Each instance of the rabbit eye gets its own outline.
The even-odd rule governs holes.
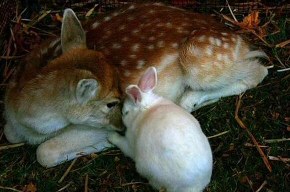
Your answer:
[[[122,112],[123,117],[124,116],[128,114],[130,112],[128,111],[124,111],[126,112]]]

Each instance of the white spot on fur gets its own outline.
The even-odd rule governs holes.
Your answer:
[[[195,56],[196,56],[196,57],[201,55],[201,50],[192,45],[189,47],[189,52]]]
[[[129,16],[127,19],[127,20],[132,21],[136,18],[132,16]]]
[[[204,42],[205,40],[205,35],[200,36],[197,40],[199,41],[197,42]]]
[[[128,77],[132,74],[127,70],[124,72],[124,74],[127,78]]]
[[[223,58],[222,54],[217,54],[217,59],[218,61],[222,61],[223,59]]]
[[[216,38],[215,41],[215,42],[217,46],[221,46],[222,42],[220,39]]]
[[[187,26],[189,24],[184,22],[183,22],[181,26]]]
[[[157,72],[159,73],[171,65],[175,62],[176,62],[176,61],[178,57],[178,53],[174,53],[176,54],[165,55],[161,60],[158,66],[157,67]]]
[[[212,47],[207,47],[206,49],[206,53],[209,57],[210,56],[213,54],[213,50]]]
[[[112,46],[113,49],[120,49],[121,48],[121,44],[117,43],[114,43]]]
[[[106,16],[104,19],[104,21],[108,21],[112,19],[111,18],[110,16]]]
[[[171,43],[171,47],[176,49],[177,47],[178,49],[178,43]]]
[[[135,59],[137,58],[137,55],[133,54],[128,56],[130,57],[128,58]]]
[[[136,34],[140,32],[140,30],[139,29],[135,29],[131,32],[134,34]]]
[[[147,39],[150,41],[154,41],[156,38],[153,36],[152,36]]]
[[[149,50],[154,50],[155,46],[153,45],[148,45],[147,48]]]
[[[167,28],[172,28],[173,26],[171,22],[167,22],[166,25]]]
[[[228,49],[229,48],[229,44],[228,43],[224,43],[223,46],[224,49]]]
[[[230,39],[234,42],[236,42],[236,38],[233,37]]]
[[[164,32],[160,32],[158,35],[158,37],[163,37],[164,36]]]
[[[157,43],[157,47],[160,47],[161,48],[165,46],[165,45],[164,41],[158,41]]]
[[[214,37],[209,37],[209,41],[213,46],[215,44],[215,40]]]
[[[164,26],[164,23],[159,23],[155,26],[160,27]]]
[[[145,64],[145,61],[143,60],[138,60],[137,63],[137,67],[135,68],[139,69],[143,68]]]
[[[128,9],[130,10],[131,9],[135,9],[135,5],[131,5]]]
[[[119,29],[120,30],[124,30],[126,27],[126,25],[122,24],[124,25],[119,26],[118,30]]]
[[[125,36],[125,38],[124,36],[121,40],[124,42],[128,41],[129,39],[129,38]]]
[[[119,13],[118,12],[114,12],[112,15],[113,17],[114,15],[114,17],[119,15]]]
[[[229,63],[230,61],[230,59],[228,55],[223,55],[223,59],[225,63]]]
[[[135,43],[131,48],[131,49],[133,52],[137,52],[139,50],[140,46],[140,44],[139,43]]]
[[[224,32],[220,33],[224,36],[228,36],[228,33]]]
[[[127,61],[125,60],[123,60],[120,62],[121,66],[125,66],[127,63]]]
[[[93,29],[97,28],[100,24],[99,22],[96,22],[92,24],[91,27]]]
[[[239,54],[241,45],[241,40],[239,36],[237,38],[236,48],[235,46],[235,51],[233,52],[233,56],[234,60],[236,60]],[[234,40],[236,40],[235,38]]]

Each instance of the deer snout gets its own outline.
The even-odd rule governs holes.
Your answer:
[[[110,124],[115,128],[113,129],[120,131],[124,129],[123,123],[122,120],[122,116],[121,112],[122,110],[122,106],[120,102],[121,101],[113,101],[107,104],[108,109],[109,108],[111,108],[111,110],[109,114],[108,115],[109,120]]]

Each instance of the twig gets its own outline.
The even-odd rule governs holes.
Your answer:
[[[50,14],[51,10],[47,10],[49,11],[44,11],[44,13],[41,13],[43,14],[39,16],[36,20],[32,20],[31,22],[26,25],[26,30],[27,30],[31,27],[37,24],[38,23],[49,14]]]
[[[221,136],[228,133],[230,131],[223,131],[225,132],[218,133],[218,134],[207,137],[209,139]]]
[[[233,13],[233,12],[228,2],[228,0],[226,0],[227,4],[227,5],[232,16],[235,21],[238,22],[238,21]]]
[[[284,138],[280,139],[267,139],[263,141],[266,143],[275,143],[287,141],[290,141],[290,138]]]
[[[9,187],[0,186],[0,189],[9,190],[17,192],[22,192],[22,190],[19,190]]]
[[[266,179],[261,185],[256,191],[256,192],[260,192],[267,183]]]
[[[246,126],[241,120],[238,115],[241,103],[241,99],[243,95],[240,95],[238,98],[236,105],[235,116],[235,118],[240,127],[244,129],[250,137],[256,147],[256,148],[260,154],[262,158],[264,163],[269,171],[270,172],[272,172],[272,168],[269,162],[269,161],[263,151],[259,146],[258,142],[257,141],[250,131],[248,129]]]
[[[68,184],[56,191],[59,192],[60,192],[64,190],[69,187],[72,183],[73,182],[69,182]]]
[[[3,150],[14,148],[19,147],[25,145],[25,143],[20,143],[16,144],[8,145],[4,146],[0,146],[0,151]]]
[[[10,60],[17,59],[24,57],[26,55],[21,55],[17,56],[0,56],[1,60],[2,59]]]
[[[250,143],[245,143],[244,146],[247,147],[256,147],[256,146]],[[270,146],[260,145],[258,146],[261,148],[267,148]]]
[[[246,180],[248,183],[252,191],[254,191],[253,188],[253,183],[248,177],[247,175],[246,178],[245,176]]]
[[[285,163],[290,162],[290,158],[283,158],[279,156],[277,157],[273,156],[269,156],[269,159],[275,161],[281,161]]]
[[[289,71],[290,69],[290,68],[287,68],[283,69],[277,70],[277,72],[282,72]]]
[[[285,68],[285,65],[284,64],[277,55],[274,55],[275,57],[281,65]]]
[[[68,174],[75,163],[77,159],[78,158],[75,158],[70,165],[63,175],[58,182],[59,183],[61,183]]]
[[[131,182],[129,183],[125,183],[121,185],[122,187],[131,185],[142,184],[147,184],[143,182]]]
[[[88,177],[89,179],[88,174],[86,174],[85,181],[84,192],[88,192]]]

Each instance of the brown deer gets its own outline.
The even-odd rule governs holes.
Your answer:
[[[226,28],[212,17],[158,4],[143,4],[129,6],[111,14],[97,19],[83,27],[71,9],[65,9],[61,33],[61,37],[47,42],[32,52],[25,60],[24,64],[12,80],[8,87],[5,99],[5,115],[7,122],[3,131],[11,143],[24,142],[40,145],[37,150],[37,161],[44,166],[51,167],[78,156],[99,151],[111,146],[107,140],[108,131],[121,129],[121,108],[119,104],[123,97],[124,91],[128,85],[137,83],[140,77],[148,67],[153,66],[158,70],[159,82],[155,89],[155,93],[173,101],[188,111],[193,111],[203,106],[217,101],[222,97],[236,95],[256,86],[260,83],[267,74],[267,70],[259,61],[259,57],[266,57],[265,52],[258,50],[252,50],[250,45],[237,34]]]

